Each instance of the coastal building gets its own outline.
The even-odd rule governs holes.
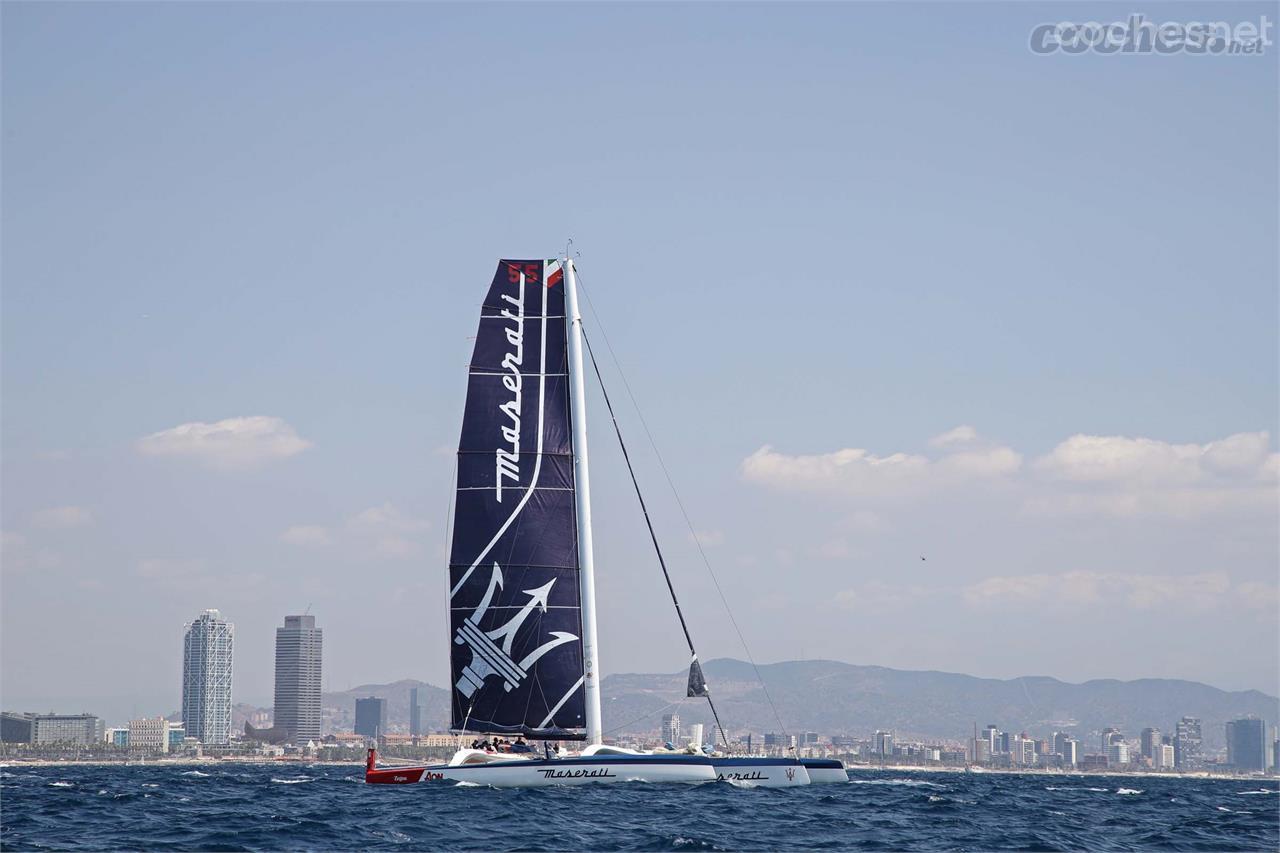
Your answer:
[[[109,745],[116,748],[127,749],[129,745],[129,729],[126,725],[122,727],[115,727],[107,729],[104,736],[104,741]]]
[[[789,750],[795,746],[795,735],[790,735],[768,732],[764,734],[764,745],[766,752],[773,751],[785,751]]]
[[[1113,740],[1106,752],[1108,766],[1112,768],[1129,764],[1130,760],[1130,751],[1127,743],[1122,740]]]
[[[104,721],[92,714],[45,714],[4,712],[0,720],[0,735],[5,743],[58,744],[86,746],[103,742],[106,730]]]
[[[382,698],[369,697],[356,700],[354,729],[356,734],[370,738],[377,738],[387,735],[387,707],[386,700]]]
[[[1158,752],[1159,758],[1158,762],[1153,761],[1153,765],[1158,769],[1173,769],[1175,765],[1175,749],[1173,745],[1169,744],[1161,744],[1158,748]]]
[[[695,723],[690,725],[690,729],[689,744],[696,749],[701,749],[704,738],[704,724],[700,723]]]
[[[231,722],[234,626],[222,619],[218,609],[206,610],[195,620],[185,626],[183,663],[182,717],[186,733],[204,744],[227,744],[230,740]]]
[[[34,714],[3,712],[0,716],[0,741],[7,743],[31,743],[34,726]]]
[[[682,733],[680,718],[678,714],[672,713],[663,716],[662,721],[661,737],[664,742],[672,744],[674,746],[679,745]]]
[[[128,747],[132,752],[153,753],[167,753],[170,748],[170,724],[168,720],[162,717],[131,720],[128,729]]]
[[[1232,768],[1242,771],[1262,771],[1267,769],[1269,765],[1267,727],[1263,720],[1251,717],[1226,722],[1227,761]]]
[[[321,734],[322,630],[316,627],[314,615],[292,615],[285,617],[284,626],[276,628],[275,665],[275,681],[273,727],[282,730],[284,742],[302,745],[309,741],[319,741]]]
[[[170,752],[178,751],[183,747],[186,736],[185,728],[181,725],[177,725],[170,723],[169,729],[168,748]]]
[[[1160,729],[1149,727],[1143,729],[1141,733],[1141,753],[1142,757],[1150,761],[1154,766],[1158,756],[1157,754],[1162,743]]]
[[[1059,754],[1061,755],[1063,767],[1075,767],[1079,762],[1080,755],[1079,750],[1079,743],[1075,738],[1067,737],[1062,740]]]
[[[1203,762],[1201,751],[1201,720],[1195,717],[1183,716],[1176,725],[1174,738],[1175,756],[1175,766],[1182,771],[1201,769]]]
[[[889,757],[893,756],[895,739],[892,731],[885,731],[877,730],[873,736],[873,745],[874,753],[881,758]]]
[[[410,689],[409,728],[411,737],[417,737],[422,734],[421,721],[421,708],[419,702],[419,688],[415,688]]]

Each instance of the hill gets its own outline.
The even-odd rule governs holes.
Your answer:
[[[1170,733],[1179,716],[1201,717],[1206,748],[1215,749],[1224,745],[1223,726],[1227,720],[1252,714],[1274,724],[1280,717],[1280,699],[1257,691],[1228,692],[1197,682],[1170,679],[1096,680],[1075,684],[1040,675],[1003,680],[932,671],[910,671],[821,660],[761,664],[760,673],[786,730],[867,736],[877,729],[893,729],[900,738],[960,740],[968,736],[974,723],[1042,736],[1059,729],[1072,731],[1091,752],[1103,727],[1114,726],[1132,738],[1149,725]],[[606,732],[657,732],[661,713],[677,710],[684,723],[712,722],[704,701],[683,699],[686,673],[618,674],[605,677],[602,692]],[[707,661],[704,669],[726,729],[733,731],[776,732],[780,726],[750,664],[730,658]],[[356,698],[373,695],[389,699],[389,726],[408,727],[408,689],[419,686],[424,729],[441,729],[448,725],[449,701],[447,690],[419,681],[403,680],[384,685],[370,684],[323,696],[324,707],[340,709],[334,724],[350,726]]]

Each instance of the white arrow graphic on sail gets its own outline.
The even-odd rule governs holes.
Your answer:
[[[551,639],[531,651],[517,664],[511,657],[515,637],[529,616],[538,609],[546,613],[550,592],[555,583],[555,578],[539,588],[522,591],[531,598],[505,624],[489,632],[480,632],[479,626],[503,580],[500,566],[495,562],[486,592],[476,610],[463,621],[454,638],[455,644],[471,646],[472,662],[464,668],[456,687],[464,696],[471,696],[489,676],[496,675],[502,678],[505,690],[509,692],[521,683],[528,674],[529,668],[545,654],[556,647],[578,639],[574,634],[558,631],[549,632]]]
[[[545,585],[533,590],[522,590],[531,597],[521,610],[512,617],[507,624],[491,631],[486,632],[488,637],[496,642],[503,636],[502,648],[509,656],[512,652],[512,645],[516,634],[526,618],[536,609],[540,609],[545,613],[550,591],[555,582],[554,578]]]

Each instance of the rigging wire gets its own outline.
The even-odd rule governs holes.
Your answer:
[[[605,731],[604,734],[610,735],[627,728],[637,723],[663,713],[682,704],[683,699],[670,703],[664,707],[653,712],[647,713],[630,721]]]
[[[711,578],[726,612],[783,735],[788,735],[785,726],[739,625],[728,602],[721,585],[712,567],[697,533],[635,397],[588,291],[583,285],[582,275],[578,271],[576,280],[586,298],[591,313],[600,330],[607,349],[648,440],[650,446],[662,470],[691,535],[706,570]]]
[[[648,530],[653,545],[681,626],[692,657],[692,666],[697,667],[701,679],[701,670],[696,651],[682,610],[668,570],[646,505],[611,403],[588,337],[579,322],[579,329],[585,344],[607,408],[611,418]],[[707,700],[726,749],[730,749],[729,743],[708,690],[702,694]],[[706,691],[705,680],[701,688]]]

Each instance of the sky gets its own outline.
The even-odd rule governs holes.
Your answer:
[[[640,423],[642,413],[755,659],[815,658],[996,677],[1179,678],[1280,694],[1278,503],[1277,47],[1260,57],[1033,55],[1027,37],[1038,22],[1115,19],[1137,10],[1156,20],[1256,20],[1275,5],[905,4],[731,5],[3,4],[3,82],[0,702],[7,709],[91,710],[120,718],[179,707],[183,624],[214,607],[236,625],[235,699],[270,705],[274,627],[308,607],[325,631],[324,682],[330,690],[409,677],[447,683],[446,550],[452,469],[478,306],[499,257],[555,257],[571,243],[591,308],[586,320],[602,364],[702,658],[746,656]],[[677,671],[687,662],[682,639],[597,391],[589,399],[601,657],[604,672]]]

